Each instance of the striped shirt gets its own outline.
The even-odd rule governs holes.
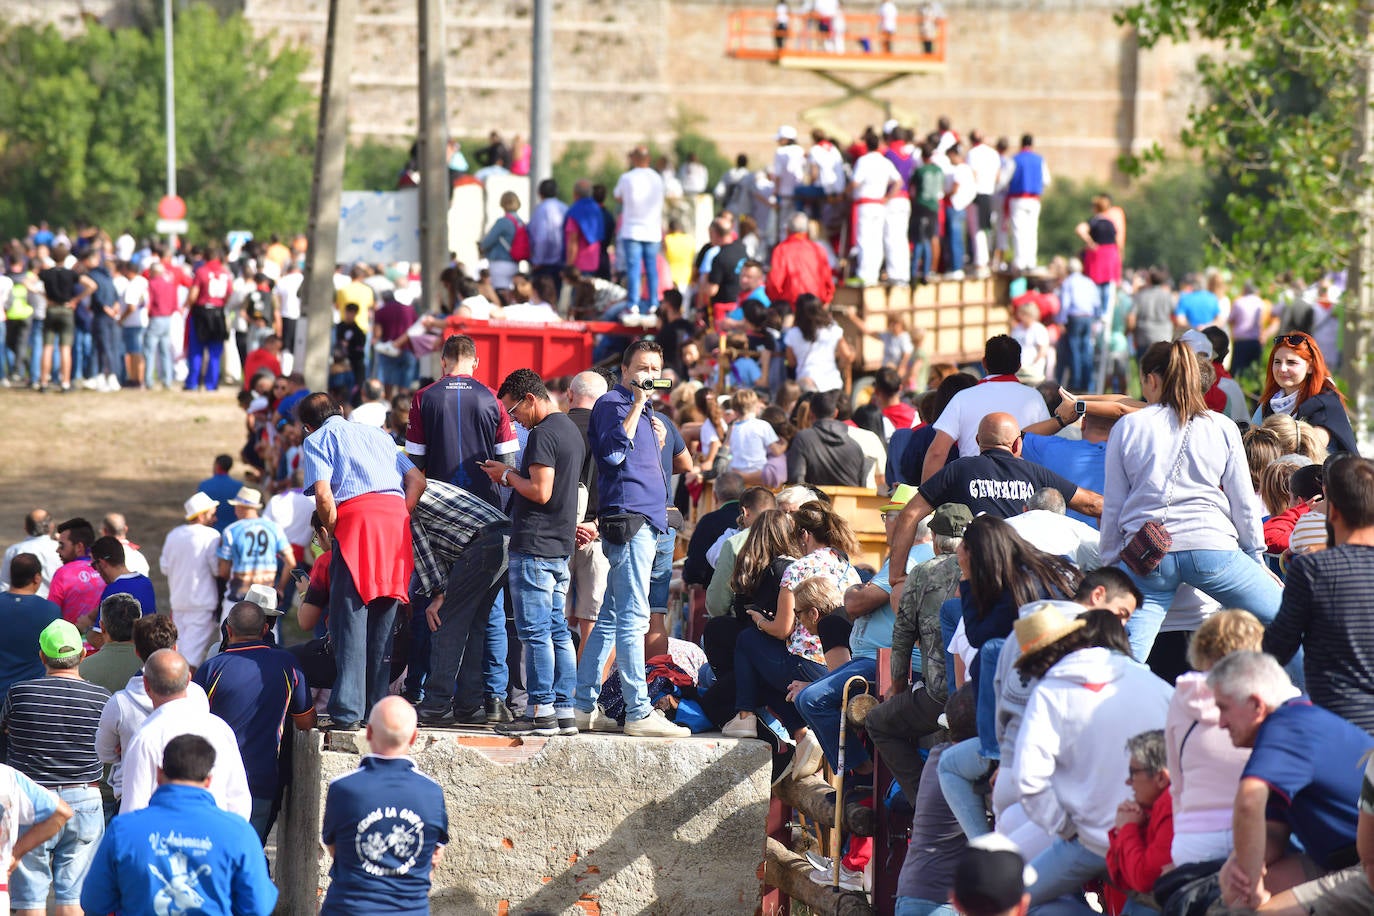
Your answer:
[[[482,529],[497,525],[510,525],[509,518],[480,498],[457,486],[431,478],[410,517],[415,569],[422,595],[431,595],[445,590],[449,573],[461,552]]]
[[[390,435],[376,427],[350,423],[341,416],[328,417],[321,427],[308,435],[303,446],[304,491],[311,493],[316,482],[320,480],[329,481],[335,503],[342,503],[354,497],[368,493],[404,496],[402,477],[415,466],[404,454],[398,451]]]
[[[111,695],[105,688],[74,678],[48,675],[12,685],[6,698],[0,720],[9,737],[6,763],[41,785],[48,787],[97,782],[102,776],[102,767],[95,750],[95,736],[102,712]]]
[[[1302,645],[1307,692],[1313,703],[1331,711],[1374,736],[1374,616],[1369,613],[1369,597],[1374,591],[1374,547],[1347,544],[1297,557],[1289,564],[1280,611],[1265,632],[1263,649],[1286,664]]]

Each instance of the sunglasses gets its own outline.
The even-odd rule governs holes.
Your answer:
[[[1275,345],[1285,345],[1291,347],[1305,346],[1310,344],[1310,340],[1306,336],[1298,334],[1287,334],[1277,336],[1274,340]]]

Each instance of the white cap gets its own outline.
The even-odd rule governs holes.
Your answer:
[[[1211,340],[1199,330],[1191,329],[1182,334],[1179,339],[1185,343],[1196,352],[1210,359],[1214,359],[1214,352]]]
[[[883,123],[883,135],[890,135],[900,126],[898,121],[895,119],[889,119]]]
[[[198,516],[207,511],[216,509],[219,503],[204,492],[197,491],[192,497],[185,501],[184,506],[185,518],[189,520]]]
[[[276,590],[268,585],[257,584],[251,586],[245,596],[244,600],[256,604],[269,616],[281,616],[284,612],[278,609],[277,594]]]
[[[797,137],[797,132],[795,128],[789,125],[784,125],[778,128],[776,136],[776,140],[795,140]]]

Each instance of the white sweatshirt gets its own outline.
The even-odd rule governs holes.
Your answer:
[[[1168,482],[1184,436],[1175,410],[1154,404],[1120,419],[1114,426],[1107,444],[1100,551],[1102,565],[1117,563],[1123,545],[1148,521],[1163,521],[1172,539],[1172,550],[1242,550],[1258,559],[1264,548],[1261,518],[1252,496],[1252,485],[1237,425],[1225,416],[1209,411],[1192,419],[1186,453],[1172,491],[1172,502],[1164,518]]]
[[[1069,654],[1052,668],[1032,691],[1017,738],[1012,775],[1021,804],[1028,817],[1053,837],[1070,838],[1076,834],[1082,846],[1105,857],[1118,805],[1129,796],[1127,739],[1144,731],[1163,728],[1173,688],[1134,660],[1104,648],[1088,648]]]

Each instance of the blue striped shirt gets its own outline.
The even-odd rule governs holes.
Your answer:
[[[404,496],[402,477],[415,466],[397,447],[390,435],[380,428],[348,422],[341,416],[329,417],[322,426],[307,437],[302,448],[305,492],[312,492],[316,481],[327,480],[337,504],[360,495],[374,493]]]

